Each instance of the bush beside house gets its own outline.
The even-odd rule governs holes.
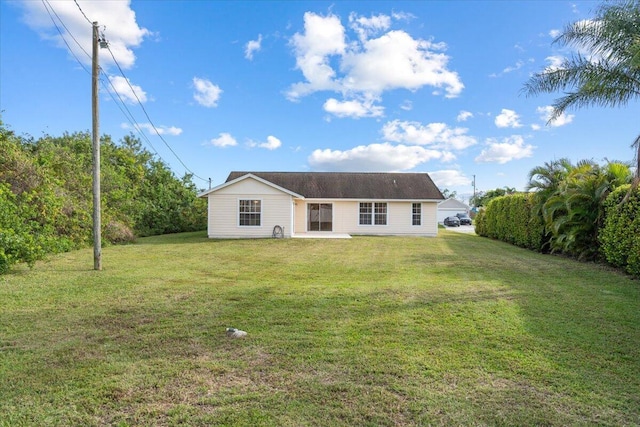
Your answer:
[[[630,193],[629,192],[630,186],[626,185],[618,188],[610,194],[604,204],[605,212],[604,223],[599,235],[600,252],[607,262],[628,272],[628,273],[640,278],[640,186]],[[622,199],[629,195],[628,199],[624,203]]]
[[[476,234],[504,241],[522,247],[538,251],[542,250],[544,230],[542,219],[534,213],[534,195],[520,193],[512,195],[497,197],[489,202],[485,209],[481,210],[476,217]]]
[[[604,203],[605,215],[597,241],[592,243],[598,246],[602,259],[640,279],[640,188],[636,188],[630,195],[627,200],[623,202],[631,186],[626,185],[618,188],[609,195]],[[534,193],[524,194],[523,193],[495,198],[483,209],[478,214],[475,220],[477,235],[492,238],[537,251],[543,251],[545,229],[541,216],[534,211]]]

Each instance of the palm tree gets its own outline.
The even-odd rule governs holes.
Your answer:
[[[640,98],[640,0],[628,0],[620,2],[607,2],[600,6],[594,19],[575,22],[565,27],[563,33],[553,41],[561,45],[576,48],[580,53],[565,59],[559,67],[548,68],[532,76],[523,88],[523,92],[528,96],[561,91],[565,94],[554,101],[550,123],[562,115],[567,109],[594,106],[616,107],[628,104],[631,100]],[[631,145],[635,148],[635,186],[640,182],[640,134]]]
[[[544,203],[542,207],[542,212],[546,228],[550,234],[549,243],[552,251],[557,251],[576,256],[580,259],[593,259],[598,255],[597,236],[604,217],[604,211],[603,204],[609,193],[619,186],[630,182],[632,178],[629,166],[621,162],[608,162],[605,166],[601,166],[591,161],[583,160],[573,167],[554,192]]]
[[[536,194],[540,195],[544,198],[554,192],[574,167],[568,158],[562,158],[551,162],[547,162],[542,166],[537,166],[530,171],[528,177],[529,181],[526,186],[526,191],[535,190]]]
[[[544,207],[548,200],[553,197],[574,167],[568,158],[562,158],[549,162],[545,162],[543,166],[537,166],[530,171],[528,177],[528,182],[525,188],[526,191],[534,191],[533,198],[532,214],[538,216],[543,223],[546,224],[544,216]],[[552,236],[550,227],[545,226],[542,238],[542,242],[541,246],[543,251],[549,250]]]

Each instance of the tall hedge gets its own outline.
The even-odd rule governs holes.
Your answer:
[[[604,204],[605,212],[605,217],[603,226],[599,233],[600,251],[606,261],[615,266],[623,269],[633,275],[640,278],[640,188],[635,189],[624,203],[622,201],[629,192],[630,186],[626,185],[618,188],[609,195]]]
[[[488,204],[479,214],[476,218],[476,233],[483,236],[500,240],[522,247],[538,251],[542,250],[544,227],[541,216],[535,214],[534,208],[534,194],[519,193],[493,199]]]

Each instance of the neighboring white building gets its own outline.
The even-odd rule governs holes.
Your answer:
[[[439,202],[438,206],[437,219],[438,223],[443,223],[444,219],[450,216],[454,216],[458,213],[463,213],[470,214],[471,207],[462,202],[452,198],[450,198]]]
[[[231,172],[226,182],[199,195],[208,199],[208,237],[213,238],[257,238],[272,237],[275,227],[279,226],[283,231],[284,237],[294,237],[354,235],[400,235],[437,236],[437,206],[444,198],[427,173],[349,173],[295,172]]]

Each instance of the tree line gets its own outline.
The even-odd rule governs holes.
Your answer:
[[[63,252],[90,245],[92,241],[92,139],[88,132],[67,133],[58,137],[46,135],[36,139],[26,136],[18,136],[0,121],[0,274],[7,271],[14,263],[25,262],[31,265],[48,254]],[[106,243],[125,243],[134,241],[136,237],[206,229],[206,200],[196,198],[198,190],[189,173],[178,179],[167,165],[143,147],[141,141],[132,135],[126,136],[116,143],[109,135],[101,136],[102,239]]]
[[[605,261],[640,278],[640,189],[631,187],[634,176],[628,163],[607,161],[603,166],[589,160],[583,160],[573,164],[567,159],[559,159],[530,170],[527,190],[535,190],[528,193],[519,193],[493,198],[476,217],[476,231],[479,235],[498,239],[523,247],[542,252],[558,253],[589,261]]]

